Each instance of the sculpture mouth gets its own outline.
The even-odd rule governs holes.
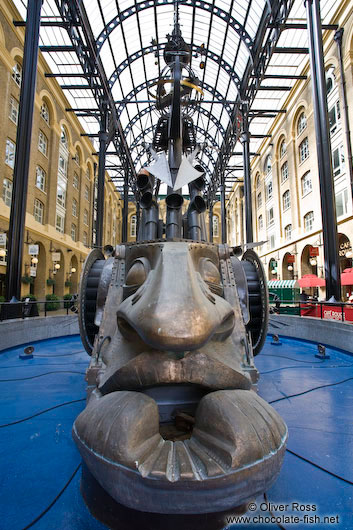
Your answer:
[[[157,480],[166,483],[177,483],[192,482],[203,488],[205,483],[218,477],[231,481],[234,473],[248,473],[247,469],[253,466],[257,467],[283,450],[287,435],[286,426],[274,409],[252,391],[244,390],[226,390],[207,393],[196,403],[194,416],[181,411],[175,415],[173,428],[169,422],[161,422],[157,400],[148,395],[148,391],[154,393],[154,398],[159,391],[155,388],[143,392],[121,391],[113,392],[103,396],[93,396],[85,409],[75,421],[73,433],[77,444],[89,467],[94,460],[93,473],[98,460],[110,466],[121,466],[132,470],[145,480]],[[195,397],[201,389],[192,388]]]

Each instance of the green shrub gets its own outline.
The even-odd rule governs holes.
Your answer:
[[[70,280],[66,280],[65,283],[65,287],[71,287],[72,286],[72,282]]]
[[[51,286],[56,284],[56,280],[52,278],[48,278],[46,282],[48,286]]]
[[[72,299],[72,295],[70,294],[65,294],[63,297],[64,300],[69,300],[69,302],[64,302],[64,308],[66,309],[71,307],[75,304],[74,303],[71,299]]]
[[[50,301],[45,304],[46,311],[54,311],[58,309],[59,309],[60,306],[59,297],[54,294],[47,294],[46,296],[46,300],[48,301]]]
[[[27,297],[28,299],[29,297],[30,301],[37,301],[37,297],[35,295],[28,293],[30,294],[26,294],[28,295],[22,297],[21,300],[21,301],[25,301]]]
[[[27,275],[25,275],[21,277],[21,282],[24,284],[33,284],[34,280],[34,278]]]

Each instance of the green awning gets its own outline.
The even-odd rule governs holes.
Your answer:
[[[269,281],[268,282],[268,287],[273,289],[276,288],[283,288],[300,289],[300,286],[297,280],[271,280]]]

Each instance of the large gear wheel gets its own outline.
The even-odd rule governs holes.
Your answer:
[[[99,328],[94,324],[97,304],[98,287],[104,265],[106,261],[102,252],[98,249],[94,249],[87,257],[84,264],[80,282],[79,297],[79,324],[81,339],[85,349],[90,356],[93,350],[94,340]]]
[[[241,262],[246,276],[248,288],[248,293],[250,320],[246,326],[251,335],[254,357],[260,352],[266,338],[268,328],[269,308],[267,283],[263,267],[259,257],[254,251],[249,249],[244,254]]]

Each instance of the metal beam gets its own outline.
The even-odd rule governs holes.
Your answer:
[[[246,242],[249,243],[253,242],[253,217],[252,219],[251,180],[250,153],[249,147],[250,143],[249,127],[248,112],[247,106],[244,105],[242,111],[243,121],[242,119],[243,127],[242,133],[240,138],[243,148],[244,183],[245,212],[246,236]]]
[[[274,49],[274,53],[279,54],[307,54],[309,53],[309,49],[305,47],[277,47]]]

